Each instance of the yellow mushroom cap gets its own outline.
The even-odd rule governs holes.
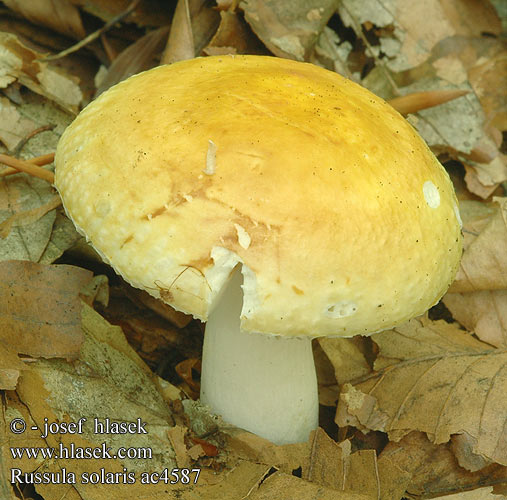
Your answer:
[[[191,60],[151,69],[114,86],[85,108],[63,134],[56,152],[56,184],[68,215],[106,261],[131,284],[204,321],[235,265],[242,264],[244,297],[242,326],[243,330],[291,336],[310,336],[367,334],[394,326],[424,312],[439,300],[455,277],[462,249],[458,205],[449,176],[412,127],[388,104],[354,82],[314,65],[271,57],[251,56],[219,56]]]

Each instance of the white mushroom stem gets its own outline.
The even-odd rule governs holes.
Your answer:
[[[206,328],[203,352],[201,387],[201,401],[227,422],[256,434],[277,444],[284,444],[308,441],[309,433],[318,426],[318,402],[317,381],[310,338],[286,338],[245,332],[240,329],[240,316],[243,300],[241,272],[236,270],[216,307],[209,317]]]

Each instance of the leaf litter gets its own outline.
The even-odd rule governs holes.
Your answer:
[[[258,2],[250,0],[212,3],[195,0],[179,0],[177,14],[161,1],[34,2],[5,1],[8,31],[0,34],[0,132],[1,152],[26,160],[53,152],[61,132],[88,100],[118,81],[164,61],[211,54],[268,54],[316,63],[356,80],[403,111],[451,173],[458,192],[466,247],[458,276],[442,302],[427,315],[370,338],[321,339],[314,346],[319,383],[321,426],[305,444],[278,446],[223,422],[199,404],[199,361],[203,329],[193,320],[121,283],[92,252],[63,213],[51,184],[23,173],[5,176],[9,169],[0,170],[0,271],[0,386],[3,390],[1,435],[0,496],[83,499],[111,498],[111,486],[116,497],[201,499],[246,498],[335,499],[470,498],[496,500],[507,493],[506,340],[507,336],[505,184],[507,177],[503,139],[507,124],[504,26],[498,2],[430,1],[407,8],[404,2]],[[10,486],[9,469],[15,467],[28,471],[132,473],[178,466],[201,468],[199,483],[177,486],[128,484],[66,485]],[[62,422],[77,421],[81,416],[145,422],[150,434],[122,436],[93,434],[40,436],[40,431],[17,435],[8,431],[7,423],[18,417],[40,429],[46,419]],[[12,459],[10,446],[99,446],[104,439],[110,447],[128,446],[153,449],[155,459],[147,460],[79,460]],[[58,59],[43,61],[48,49],[58,54]],[[91,37],[90,22],[96,27],[108,26]],[[63,58],[65,46],[79,52]],[[94,81],[90,68],[102,68]]]

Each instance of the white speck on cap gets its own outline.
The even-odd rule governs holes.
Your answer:
[[[436,186],[432,181],[426,181],[423,185],[423,193],[425,200],[427,204],[430,208],[438,208],[440,204],[440,195]]]
[[[244,228],[240,225],[235,223],[234,225],[236,229],[239,243],[242,248],[247,249],[250,245],[251,241],[251,237],[250,236]]]
[[[208,175],[213,175],[216,170],[216,158],[217,146],[212,140],[208,140],[208,148],[206,156],[206,167],[203,172]]]
[[[351,301],[345,300],[338,302],[327,307],[327,309],[323,312],[326,316],[334,318],[342,318],[350,316],[357,312],[357,304]]]

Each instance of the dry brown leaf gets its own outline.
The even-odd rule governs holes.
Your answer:
[[[30,369],[25,371],[18,384],[19,401],[8,399],[3,414],[4,421],[0,427],[0,440],[5,443],[1,466],[3,472],[14,467],[21,468],[23,472],[61,472],[63,468],[76,475],[76,485],[60,484],[37,485],[37,491],[45,498],[74,498],[73,494],[78,494],[76,498],[173,498],[169,490],[182,487],[162,484],[146,486],[141,484],[141,473],[175,467],[174,453],[166,433],[173,424],[170,411],[150,378],[152,374],[126,342],[120,328],[111,326],[92,309],[83,305],[82,326],[85,338],[78,361],[68,363],[61,360],[40,360],[30,365]],[[103,458],[84,460],[61,457],[57,460],[14,460],[7,451],[12,446],[46,446],[58,448],[60,443],[69,449],[72,443],[77,447],[112,447],[112,455],[120,447],[152,450],[151,459],[137,459]],[[147,433],[123,434],[95,433],[94,423],[95,416],[104,424],[106,417],[113,421],[140,422]],[[127,484],[121,477],[117,484],[82,484],[82,473],[100,472],[101,468],[106,472],[128,472],[135,474],[136,484]],[[33,424],[43,431],[45,419],[49,422],[78,422],[80,418],[86,418],[82,428],[82,434],[50,434],[42,439],[40,431],[29,429]],[[5,432],[14,417],[22,417],[27,422],[27,430],[22,436]],[[187,491],[193,485],[185,485]]]
[[[269,465],[289,474],[303,465],[306,461],[308,456],[311,443],[311,439],[306,443],[300,443],[278,446],[265,439],[240,429],[232,428],[221,429],[225,434],[229,436],[227,449],[239,458]]]
[[[139,26],[144,27],[148,27],[169,25],[171,21],[171,17],[174,7],[172,3],[155,0],[143,0],[125,20],[128,23],[134,23]],[[128,7],[132,0],[72,0],[73,4],[78,6],[86,12],[107,22],[124,12]]]
[[[16,107],[5,97],[0,97],[0,141],[10,150],[14,150],[18,143],[31,132],[37,128],[37,124],[25,117],[21,116]]]
[[[450,446],[460,466],[472,472],[479,471],[492,463],[491,461],[486,459],[482,456],[475,453],[473,451],[477,444],[477,440],[466,432],[452,436]]]
[[[188,431],[188,429],[179,425],[170,428],[167,432],[170,441],[175,454],[175,458],[177,466],[181,468],[188,468],[190,464],[190,459],[185,441],[185,436]]]
[[[62,210],[57,210],[55,221],[54,221],[50,238],[43,252],[38,261],[40,264],[50,264],[60,257],[61,257],[64,252],[76,244],[76,242],[84,238],[78,234],[73,223],[63,214]]]
[[[472,491],[456,493],[456,494],[442,496],[433,498],[441,498],[445,500],[505,500],[505,495],[497,495],[493,493],[493,487],[486,487],[484,488],[478,488]]]
[[[21,372],[25,367],[22,361],[19,359],[15,350],[3,344],[0,353],[0,390],[14,390]]]
[[[221,22],[215,34],[209,43],[202,51],[207,55],[240,54],[266,54],[266,50],[259,41],[243,18],[238,12],[226,11],[222,10],[220,13]]]
[[[80,290],[92,277],[92,273],[84,269],[68,265],[46,266],[26,261],[5,261],[0,264],[0,336],[2,343],[19,353],[50,358],[55,357],[76,358],[82,343],[81,320],[81,302],[78,295]]]
[[[375,372],[354,385],[345,384],[340,397],[336,420],[339,426],[354,425],[362,429],[380,430],[389,434],[391,440],[396,441],[412,430],[419,430],[427,433],[435,443],[446,443],[452,434],[466,432],[478,441],[473,451],[496,463],[507,464],[507,436],[504,429],[507,416],[504,396],[507,391],[507,350],[495,350],[443,321],[433,322],[427,320],[415,319],[395,329],[377,334],[372,338],[381,350],[374,366]]]
[[[113,85],[139,72],[149,69],[155,65],[155,55],[163,49],[169,29],[165,26],[156,30],[151,31],[129,46],[118,55],[101,79],[97,86],[95,97],[99,95]]]
[[[466,293],[447,293],[442,300],[453,316],[458,321],[468,330],[473,332],[483,341],[500,348],[507,347],[507,289],[502,290],[484,290]]]
[[[261,484],[259,488],[248,496],[248,500],[306,500],[310,499],[319,500],[378,500],[377,496],[371,496],[348,491],[343,492],[310,483],[291,475],[286,474],[278,471],[270,475]]]
[[[350,441],[345,441],[339,444],[330,438],[322,429],[318,428],[311,436],[311,449],[308,461],[302,469],[302,479],[327,487],[337,490],[344,490],[346,480],[348,473],[347,467],[351,449]]]
[[[438,0],[428,0],[424,2],[408,3],[403,0],[394,0],[387,5],[380,1],[364,2],[356,2],[352,0],[345,0],[339,4],[338,11],[345,25],[352,27],[359,37],[363,36],[363,27],[368,22],[381,29],[376,31],[379,43],[370,47],[370,52],[376,57],[383,56],[389,69],[393,71],[403,71],[419,65],[430,57],[432,49],[439,41],[458,34],[477,36],[483,31],[500,33],[499,19],[494,10],[487,2],[480,3],[457,0],[446,2]],[[469,16],[473,11],[473,17],[468,17],[468,23],[462,23],[462,16]]]
[[[432,444],[423,433],[412,432],[399,442],[389,442],[378,459],[379,472],[384,468],[387,462],[405,472],[408,478],[407,492],[411,497],[426,498],[432,498],[436,496],[459,492],[484,486],[503,484],[507,479],[507,467],[496,465],[491,465],[478,472],[470,472],[460,467],[448,444],[436,445]]]
[[[34,209],[16,213],[1,223],[0,224],[0,238],[4,239],[8,237],[14,227],[24,226],[33,224],[40,220],[46,214],[54,210],[61,205],[61,199],[58,195],[54,195],[48,202]]]
[[[47,182],[23,174],[0,179],[0,221],[5,221],[18,214],[30,211],[38,211],[41,205],[48,203],[54,196],[54,190]],[[47,248],[57,211],[53,210],[35,220],[32,224],[14,227],[8,236],[0,239],[0,260],[10,260],[14,259],[39,261]]]
[[[0,33],[0,49],[2,53],[0,60],[0,87],[5,87],[16,80],[22,85],[56,103],[66,110],[74,114],[77,112],[83,98],[82,93],[75,79],[58,68],[36,60],[43,56],[21,43],[16,36],[8,33]]]
[[[481,232],[467,245],[456,278],[449,291],[453,293],[462,292],[471,292],[479,290],[501,290],[507,288],[507,254],[505,250],[507,246],[507,198],[495,198],[494,200],[497,204],[495,212]],[[470,231],[465,222],[464,229],[465,234]]]
[[[17,12],[34,24],[48,27],[58,32],[76,39],[84,38],[86,33],[82,24],[79,11],[72,3],[67,0],[39,0],[35,2],[31,0],[4,0],[4,4],[9,8]]]
[[[229,500],[250,499],[249,495],[266,476],[269,473],[270,467],[263,464],[257,464],[246,461],[241,461],[231,470],[227,470],[211,479],[203,477],[203,480],[208,479],[208,484],[201,485],[204,481],[200,481],[195,489],[188,488],[181,488],[178,492],[178,498],[182,500]],[[204,476],[205,469],[200,474]]]
[[[319,36],[334,12],[338,2],[334,0],[305,0],[293,1],[288,4],[271,0],[267,1],[253,0],[245,0],[240,3],[240,7],[244,10],[246,20],[259,38],[273,54],[282,57],[303,61],[308,61]]]
[[[161,59],[161,64],[166,64],[186,59],[192,58],[200,54],[203,49],[211,39],[216,31],[220,21],[219,15],[217,11],[210,8],[207,2],[203,0],[179,0],[177,7],[171,26],[168,42]]]
[[[182,328],[188,325],[192,319],[192,316],[176,310],[172,307],[148,294],[146,291],[133,288],[130,285],[126,285],[125,290],[129,298],[133,298],[134,301],[138,301],[162,317],[166,319],[179,328]]]
[[[341,338],[323,338],[317,339],[320,345],[333,365],[335,373],[336,381],[341,384],[360,377],[370,372],[371,370],[364,353],[366,339],[360,337],[351,339]]]
[[[178,0],[171,26],[168,42],[161,59],[161,64],[169,64],[183,60],[195,58],[195,51],[189,2],[195,3],[200,0]]]

